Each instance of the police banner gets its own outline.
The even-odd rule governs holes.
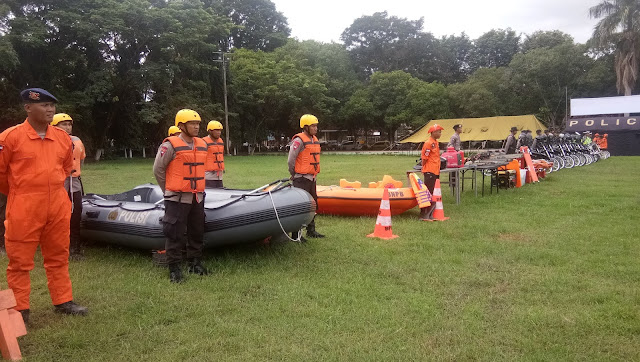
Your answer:
[[[640,117],[583,117],[579,118],[571,118],[567,120],[567,124],[566,131],[574,131],[578,132],[587,131],[613,131],[636,130],[640,130]]]

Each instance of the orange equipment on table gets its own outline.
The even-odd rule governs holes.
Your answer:
[[[359,181],[351,182],[345,180],[341,180],[340,185],[327,186],[317,185],[318,206],[317,211],[318,214],[345,215],[351,216],[378,215],[381,199],[382,201],[384,189],[388,189],[391,215],[396,215],[404,212],[418,205],[415,195],[412,188],[403,186],[401,181],[395,181],[391,176],[385,175],[382,181],[371,183],[369,188],[362,188]]]
[[[527,175],[527,182],[539,182],[531,157],[531,155],[528,147],[524,145],[521,149],[528,171],[529,171]]]

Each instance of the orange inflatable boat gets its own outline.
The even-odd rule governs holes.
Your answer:
[[[417,202],[413,189],[410,187],[402,187],[402,182],[393,180],[390,176],[385,176],[382,181],[369,183],[369,188],[362,188],[360,182],[349,182],[344,179],[340,180],[340,185],[326,186],[319,185],[316,187],[318,199],[318,204],[317,213],[322,214],[360,216],[369,215],[374,216],[378,214],[384,189],[388,187],[389,193],[391,214],[396,215],[404,212],[416,206]]]

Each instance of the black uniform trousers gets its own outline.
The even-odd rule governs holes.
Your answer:
[[[81,219],[83,207],[82,206],[82,191],[76,191],[71,194],[73,206],[73,210],[70,221],[70,254],[82,252],[82,243],[80,235]]]
[[[293,178],[293,186],[304,190],[308,192],[312,196],[316,203],[316,211],[317,209],[317,205],[318,199],[316,189],[316,181],[307,179],[303,177]],[[314,217],[307,227],[307,232],[315,231],[315,215]]]
[[[167,263],[170,265],[180,263],[182,259],[182,252],[186,246],[186,256],[188,260],[199,259],[202,257],[203,249],[203,239],[205,218],[204,207],[204,200],[197,202],[194,194],[190,204],[165,200],[165,214],[163,218],[163,231],[166,238],[166,242],[165,246]],[[187,235],[185,240],[185,231]]]
[[[439,179],[439,175],[433,174],[435,173],[426,172],[422,174],[424,178],[424,183],[427,188],[431,194],[432,196],[434,191],[435,187],[436,180]],[[431,205],[428,207],[424,208],[426,213],[428,213],[428,215],[432,215],[433,210],[435,210],[436,203],[431,201]]]

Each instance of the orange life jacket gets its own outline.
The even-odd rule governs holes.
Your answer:
[[[224,145],[223,141],[220,137],[217,141],[213,141],[211,137],[208,136],[203,139],[207,145],[207,157],[205,165],[205,171],[216,171],[225,169],[224,164]]]
[[[179,136],[172,136],[165,139],[165,142],[169,141],[173,147],[175,152],[175,158],[170,162],[166,172],[166,190],[177,192],[203,192],[205,189],[205,164],[207,156],[207,145],[201,138],[193,137],[194,145],[192,150]]]
[[[72,177],[79,177],[81,174],[81,161],[85,159],[86,155],[84,146],[82,142],[79,138],[75,136],[71,136],[73,144],[73,158],[74,156],[73,168],[74,172],[72,173]]]
[[[318,140],[314,135],[312,140],[303,132],[295,135],[294,138],[299,137],[303,142],[304,148],[297,156],[295,164],[295,172],[299,174],[308,174],[317,175],[320,171],[320,154],[321,148]]]
[[[608,139],[607,137],[603,137],[601,140],[600,144],[600,148],[606,150],[608,147]]]

